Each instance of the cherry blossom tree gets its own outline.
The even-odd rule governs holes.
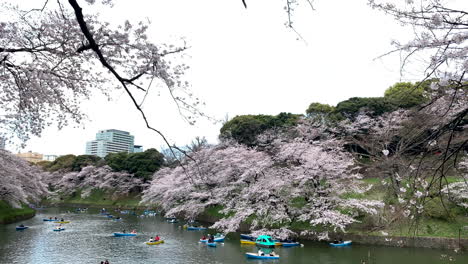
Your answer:
[[[167,215],[176,215],[188,218],[194,218],[213,206],[221,208],[220,213],[225,216],[212,226],[230,232],[237,230],[242,223],[250,224],[250,228],[254,230],[270,229],[280,237],[289,236],[295,232],[292,224],[300,222],[306,223],[313,227],[342,231],[350,224],[356,221],[354,217],[360,212],[374,214],[384,205],[380,202],[361,199],[348,200],[343,198],[347,192],[365,192],[368,188],[359,182],[360,176],[355,169],[352,155],[343,151],[340,141],[332,138],[319,141],[309,140],[306,134],[300,136],[304,128],[300,127],[298,131],[287,131],[283,134],[278,133],[273,140],[271,135],[260,136],[259,141],[269,140],[269,144],[265,144],[261,151],[227,141],[217,146],[205,148],[192,155],[193,160],[186,159],[183,167],[167,168],[157,172],[149,189],[143,194],[143,203],[157,203],[165,210]],[[343,211],[353,212],[348,214]]]
[[[0,11],[9,15],[0,17],[0,99],[2,103],[0,107],[0,136],[11,138],[14,134],[24,143],[31,135],[40,136],[45,127],[55,123],[60,128],[72,122],[82,123],[86,113],[79,107],[83,101],[89,99],[93,93],[100,92],[110,97],[115,93],[116,89],[123,89],[141,115],[147,127],[164,136],[160,132],[151,126],[143,109],[144,100],[150,88],[158,84],[163,85],[169,89],[170,94],[184,116],[190,123],[194,123],[192,115],[202,114],[196,109],[200,102],[188,91],[189,85],[182,77],[188,66],[178,63],[171,63],[174,56],[183,54],[187,47],[152,43],[147,37],[148,23],[132,23],[127,21],[122,25],[114,26],[100,19],[92,11],[96,1],[59,0],[55,2],[44,0],[40,8],[26,11],[0,1]],[[111,6],[112,1],[102,1],[103,5]]]
[[[463,207],[465,199],[462,194],[466,189],[466,182],[449,183],[447,176],[452,175],[460,176],[464,174],[457,167],[463,167],[464,152],[468,138],[466,131],[466,122],[463,117],[466,110],[467,100],[466,91],[453,89],[443,89],[432,93],[431,103],[421,108],[406,110],[399,110],[385,114],[377,118],[371,118],[365,113],[361,113],[353,122],[346,120],[340,124],[341,133],[346,135],[346,141],[353,146],[358,158],[365,161],[362,165],[366,175],[383,178],[383,184],[387,185],[391,195],[397,202],[397,206],[391,206],[387,207],[392,216],[387,220],[389,224],[401,219],[409,218],[417,220],[426,213],[425,208],[426,204],[436,202],[447,208],[449,200]],[[417,232],[417,225],[414,225],[414,231]]]
[[[144,183],[142,179],[135,177],[131,174],[123,172],[115,172],[108,166],[98,167],[92,166],[88,166],[77,172],[63,172],[59,171],[50,173],[51,172],[45,172],[42,177],[45,183],[53,190],[52,197],[59,195],[62,196],[68,196],[80,189],[81,198],[85,198],[89,196],[93,190],[103,190],[112,193],[115,198],[123,195],[127,195],[132,192],[140,192],[148,186]]]
[[[19,158],[4,150],[0,150],[0,200],[5,201],[15,208],[18,208],[25,204],[33,202],[39,202],[42,196],[47,195],[47,190],[46,186],[42,181],[40,169],[36,166],[30,164],[26,161]]]

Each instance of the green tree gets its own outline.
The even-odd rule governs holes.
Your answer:
[[[158,170],[159,170],[164,163],[164,156],[155,149],[152,148],[140,153],[135,153],[129,154],[126,162],[127,168],[126,170],[130,173],[134,174],[136,177],[143,178],[146,180],[151,179],[151,176]]]
[[[323,115],[323,114],[327,115],[332,113],[335,111],[335,107],[331,106],[327,104],[323,104],[315,102],[313,103],[311,103],[306,111],[306,114],[309,116],[316,115],[314,114],[319,114]]]
[[[388,88],[385,92],[384,97],[391,101],[395,105],[402,108],[408,108],[420,105],[429,99],[425,96],[425,89],[427,89],[428,83],[418,83],[414,84],[410,82],[399,82]]]
[[[354,97],[347,100],[340,102],[336,107],[336,111],[346,117],[351,118],[356,117],[361,110],[369,111],[370,115],[377,116],[381,115],[384,113],[393,111],[397,109],[397,106],[393,104],[390,100],[384,97],[374,97],[368,98]]]
[[[76,156],[71,165],[71,170],[74,171],[81,171],[81,169],[87,166],[94,165],[92,166],[97,166],[100,164],[102,164],[102,158],[99,157],[94,155],[78,155],[80,156]]]
[[[71,171],[73,163],[76,157],[75,155],[71,154],[68,155],[60,156],[46,167],[45,169],[51,171],[55,171],[62,170]]]
[[[256,142],[256,137],[263,132],[268,129],[276,127],[286,127],[295,125],[299,119],[300,115],[293,114],[289,113],[281,113],[276,116],[266,115],[247,115],[237,116],[232,119],[224,124],[220,131],[220,138],[231,138],[235,139],[239,143],[244,144],[248,146],[255,146]]]
[[[164,163],[164,156],[155,149],[152,148],[140,153],[125,153],[127,152],[112,153],[108,154],[105,158],[106,163],[115,171],[126,171],[135,175],[136,177],[143,178],[146,180],[150,179],[153,173],[157,171]]]
[[[123,171],[127,170],[127,166],[126,161],[127,163],[128,153],[126,152],[121,152],[117,153],[110,153],[104,158],[106,162],[107,165],[111,167],[114,171]]]

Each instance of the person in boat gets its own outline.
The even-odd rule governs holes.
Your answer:
[[[123,228],[122,233],[126,233],[126,230],[124,229]]]
[[[203,235],[201,239],[202,240],[206,240],[207,239],[206,235]]]
[[[56,218],[55,216],[55,220],[58,220],[57,216]]]
[[[131,234],[132,232],[132,234],[136,234],[136,230],[132,230]]]
[[[104,263],[105,264],[110,264],[108,260],[106,259]]]
[[[61,220],[63,223],[64,219],[65,218],[61,218],[60,222]]]
[[[149,242],[154,242],[154,239],[151,237],[150,236]]]
[[[24,224],[20,224],[19,227],[24,227]]]
[[[213,236],[209,236],[208,241],[208,243],[213,243],[214,241],[214,240]]]
[[[50,220],[52,220],[52,217],[49,217]]]
[[[276,255],[274,251],[271,251],[269,254],[269,256],[275,256]]]
[[[117,218],[116,216],[116,220],[117,220],[121,219],[119,215]]]
[[[264,256],[264,252],[260,249],[259,249],[257,254],[259,255],[257,256]]]
[[[154,239],[155,241],[159,241],[160,239],[159,235],[157,235]]]

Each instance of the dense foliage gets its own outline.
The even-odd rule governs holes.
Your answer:
[[[152,174],[160,168],[164,163],[164,156],[155,149],[152,148],[140,153],[127,153],[123,152],[117,153],[112,153],[108,154],[105,158],[106,164],[111,167],[115,171],[124,172],[124,171],[135,175],[136,177],[145,179],[150,179]]]
[[[58,171],[65,172],[80,172],[84,167],[91,166],[99,167],[107,165],[117,172],[127,172],[132,174],[139,178],[147,179],[164,164],[164,156],[155,149],[152,148],[140,153],[130,153],[122,152],[109,154],[103,159],[97,156],[91,155],[80,155],[76,156],[71,154],[58,157],[54,162],[47,162],[39,164],[46,170],[52,172]]]
[[[419,83],[403,82],[397,83],[387,89],[384,94],[384,98],[387,98],[391,103],[400,108],[410,108],[415,106],[419,106],[428,101],[429,97],[427,93],[428,93],[428,85],[431,82],[429,81],[423,83]]]
[[[231,138],[242,144],[249,146],[256,146],[256,137],[268,129],[285,127],[289,127],[295,125],[301,116],[289,113],[281,113],[275,116],[265,115],[247,115],[237,116],[225,123],[220,130],[220,138]]]
[[[100,157],[92,155],[80,155],[76,156],[72,154],[67,154],[69,155],[64,155],[59,157],[51,162],[46,162],[37,164],[41,166],[46,170],[52,172],[61,170],[62,171],[81,171],[81,169],[87,166],[93,165],[94,166],[104,165],[103,161]]]

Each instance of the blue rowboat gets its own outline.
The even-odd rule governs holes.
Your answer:
[[[247,258],[258,259],[278,259],[280,258],[279,255],[271,256],[266,254],[262,256],[260,254],[260,256],[256,253],[246,253]]]
[[[186,228],[188,229],[186,230],[192,231],[196,231],[205,230],[208,228],[202,227],[196,227],[190,226]]]
[[[292,247],[298,246],[302,245],[298,242],[281,242],[282,246],[285,247]]]
[[[214,242],[224,242],[225,236],[220,236],[222,237],[216,237],[214,238]],[[208,239],[203,240],[201,239],[200,238],[199,242],[206,243],[208,242]]]
[[[53,229],[53,231],[62,231],[66,229],[64,228],[57,228]]]
[[[43,221],[59,221],[55,219],[45,219],[44,217]]]
[[[135,236],[138,234],[134,233],[122,233],[116,232],[112,234],[117,237],[126,236]]]
[[[18,230],[24,230],[30,227],[25,226],[21,227],[22,226],[18,226],[17,225],[16,230],[20,231]]]
[[[212,247],[216,247],[217,245],[217,243],[215,242],[211,242],[213,243],[207,243],[206,242],[207,246]]]
[[[256,237],[250,235],[244,234],[242,234],[240,235],[241,239],[248,240],[252,240],[252,241],[256,239]]]
[[[352,243],[352,241],[344,241],[340,243],[329,243],[330,246],[335,247],[339,247],[350,246]]]

